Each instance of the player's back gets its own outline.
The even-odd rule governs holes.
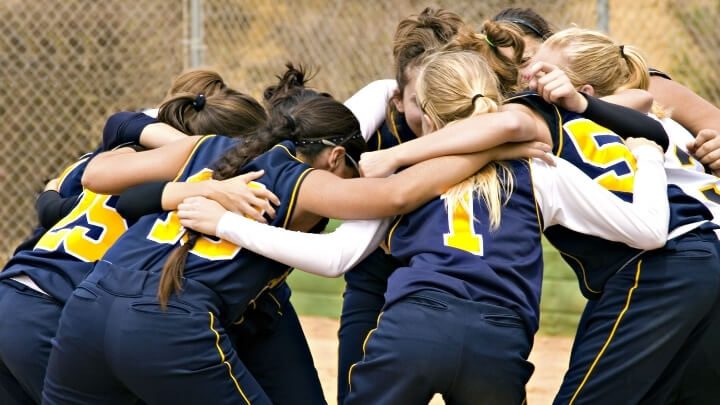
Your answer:
[[[514,176],[514,187],[507,203],[502,207],[500,223],[498,229],[490,229],[488,209],[486,203],[475,195],[471,201],[469,212],[459,204],[454,207],[446,207],[444,196],[433,200],[414,211],[397,219],[389,233],[387,243],[392,255],[403,261],[405,266],[398,269],[391,275],[386,296],[386,306],[416,291],[424,289],[439,289],[468,300],[488,302],[514,309],[523,319],[530,333],[534,333],[537,328],[542,271],[541,222],[536,206],[530,169],[527,161],[506,161]]]
[[[193,248],[189,251],[183,276],[198,281],[210,288],[219,296],[224,305],[223,313],[225,321],[237,319],[251,301],[267,288],[273,288],[285,279],[291,268],[248,251],[243,251],[235,245],[224,240],[203,235],[199,237]],[[102,259],[129,270],[160,272],[170,253],[187,239],[186,231],[180,224],[176,211],[143,216],[126,232],[106,254]],[[276,210],[275,218],[268,218],[268,224],[285,227],[289,224],[300,183],[311,168],[296,158],[294,144],[285,140],[243,167],[240,173],[263,169],[264,175],[253,183],[257,186],[265,187],[277,195],[282,203]],[[218,157],[235,145],[237,141],[219,136],[207,136],[201,139],[176,180],[183,181],[202,181],[212,177],[212,165]]]

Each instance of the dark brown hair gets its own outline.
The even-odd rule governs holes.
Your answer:
[[[325,93],[321,93],[305,88],[305,74],[302,68],[297,69],[291,64],[287,64],[287,70],[277,85],[269,87],[264,94],[266,104],[270,107],[268,123],[257,131],[256,135],[239,144],[228,152],[216,162],[212,178],[225,179],[238,175],[246,164],[279,142],[289,140],[295,143],[297,150],[312,161],[323,150],[328,147],[321,141],[328,140],[335,144],[345,147],[347,155],[359,161],[360,154],[366,150],[366,145],[361,133],[358,121],[349,109]],[[183,245],[173,250],[163,267],[158,293],[158,298],[162,306],[166,305],[170,295],[182,289],[182,278],[188,254],[200,236],[198,232],[188,230],[188,239]]]
[[[405,87],[409,81],[408,74],[411,69],[419,66],[419,57],[428,51],[440,48],[454,38],[458,31],[465,23],[459,15],[447,10],[427,7],[420,14],[411,16],[401,21],[396,28],[393,41],[393,54],[399,97],[402,98]]]

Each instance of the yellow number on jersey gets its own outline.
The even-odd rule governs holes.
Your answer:
[[[634,184],[634,176],[636,169],[636,163],[634,157],[627,147],[620,141],[602,144],[597,140],[602,136],[614,135],[613,132],[587,119],[575,119],[566,123],[564,127],[585,162],[606,170],[606,172],[593,179],[608,190],[613,191],[632,193]],[[626,168],[626,173],[618,173],[612,166]]]
[[[475,255],[483,256],[483,240],[482,235],[476,235],[474,228],[474,220],[473,209],[474,205],[470,200],[472,193],[467,193],[464,197],[470,210],[469,213],[462,204],[457,203],[454,207],[448,207],[448,215],[449,233],[443,234],[444,245],[450,247],[466,251]]]
[[[62,245],[65,251],[78,259],[89,262],[99,260],[107,250],[127,229],[126,222],[108,202],[112,196],[106,195],[101,195],[85,190],[81,196],[79,202],[72,211],[41,237],[35,247],[38,250],[55,251]],[[97,239],[90,237],[88,234],[91,229],[81,224],[72,224],[84,217],[89,226],[99,227],[101,231]]]
[[[187,240],[184,227],[181,224],[175,210],[166,214],[164,219],[157,219],[147,238],[158,243],[171,244],[175,244],[182,238],[183,241]],[[222,239],[216,240],[203,236],[197,240],[194,248],[189,252],[209,260],[228,260],[233,258],[242,248]],[[207,180],[212,177],[212,171],[209,169],[205,169],[187,179],[187,182],[195,182]],[[260,183],[250,183],[250,187],[265,187]]]

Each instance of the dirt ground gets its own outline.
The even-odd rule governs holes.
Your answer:
[[[542,336],[538,335],[535,339],[534,347],[529,359],[535,366],[535,371],[527,386],[528,398],[528,404],[535,405],[543,405],[550,404],[559,385],[568,362],[572,339],[567,337]],[[309,317],[301,317],[301,322],[310,345],[328,403],[332,405],[336,405],[337,342],[338,320],[329,318]],[[444,403],[440,397],[435,397],[430,404],[437,405]]]

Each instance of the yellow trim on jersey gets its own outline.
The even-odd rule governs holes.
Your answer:
[[[363,354],[361,361],[365,359],[366,353],[366,345],[371,335],[376,331],[379,326],[380,321],[382,316],[384,312],[380,312],[377,319],[376,327],[371,330],[367,333],[366,337],[363,342],[362,348]],[[352,372],[354,368],[358,363],[356,362],[349,367],[348,374],[348,392],[352,392],[351,378]]]
[[[291,218],[294,208],[295,201],[299,187],[303,180],[310,171],[315,169],[311,167],[304,170],[300,175],[296,181],[291,197],[290,203],[289,203],[285,219],[283,224],[283,228],[287,228]],[[287,150],[284,146],[280,145],[281,146]]]
[[[70,172],[76,168],[76,167],[84,162],[89,159],[89,156],[85,156],[83,157],[82,157],[76,162],[72,164],[63,170],[58,179],[58,183],[57,188],[58,192],[61,188],[63,183],[66,179]]]
[[[178,181],[184,171],[189,164],[194,155],[202,143],[211,138],[217,135],[206,135],[199,139],[196,143],[192,150],[188,156],[185,162],[177,174],[173,181]]]
[[[390,121],[390,127],[392,135],[395,137],[398,142],[398,144],[399,144],[403,143],[399,135],[397,127],[395,122],[395,118],[393,113],[389,113]]]
[[[207,313],[210,315],[210,330],[215,334],[216,338],[215,344],[221,359],[221,363],[226,365],[228,369],[229,374],[237,389],[240,394],[247,404],[250,405],[251,403],[241,388],[239,384],[232,371],[232,367],[230,363],[226,360],[225,355],[220,346],[220,337],[219,333],[215,330],[213,326],[214,322],[214,316],[211,311]]]
[[[306,163],[304,162],[291,153],[289,149],[283,145],[279,144],[278,144],[274,146],[270,149],[279,148],[281,148],[285,150],[288,154],[290,156],[297,161],[301,163]]]
[[[382,149],[382,135],[380,129],[376,130],[376,136],[378,140],[378,144],[377,149],[378,151]]]
[[[638,263],[633,287],[629,290],[625,306],[618,316],[614,325],[606,341],[588,370],[584,378],[578,387],[573,396],[570,400],[568,405],[572,405],[581,390],[585,384],[602,356],[612,340],[620,322],[627,311],[629,307],[633,292],[638,288],[640,274],[641,274],[642,259]]]
[[[399,215],[401,216],[398,216],[393,225],[388,233],[385,243],[387,247],[387,253],[390,254],[391,252],[391,239],[392,235],[396,228],[399,224],[404,215]]]

